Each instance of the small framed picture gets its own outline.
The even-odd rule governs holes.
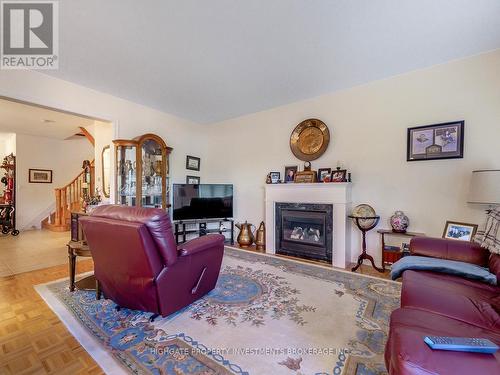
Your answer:
[[[295,178],[296,173],[298,169],[298,166],[286,166],[285,169],[285,182],[288,183],[293,183]]]
[[[464,121],[450,122],[409,128],[407,134],[407,161],[428,160],[442,159],[463,158],[464,150]]]
[[[346,179],[347,170],[341,170],[337,169],[337,170],[332,171],[331,176],[331,182],[344,182]]]
[[[477,231],[478,225],[474,224],[463,223],[459,222],[447,221],[444,230],[442,238],[457,240],[466,241],[471,241]]]
[[[200,166],[201,160],[200,158],[188,155],[186,157],[186,169],[190,170],[199,171],[200,171]]]
[[[269,173],[271,181],[272,184],[276,184],[279,183],[280,179],[280,172],[271,172]]]
[[[329,182],[331,178],[331,168],[322,168],[318,169],[318,182]]]
[[[53,171],[51,170],[37,169],[29,169],[29,183],[52,183],[53,175]]]
[[[190,175],[186,176],[186,184],[196,185],[200,184],[200,177],[198,176],[188,176]]]

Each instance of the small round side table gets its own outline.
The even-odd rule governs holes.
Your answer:
[[[76,256],[85,257],[92,257],[91,252],[88,245],[82,241],[69,241],[67,245],[68,250],[69,268],[69,289],[72,293],[75,289],[75,287],[81,290],[96,290],[96,298],[100,299],[101,294],[100,287],[98,282],[93,274],[82,279],[76,282],[75,283]]]
[[[380,219],[379,215],[368,217],[361,217],[349,215],[348,217],[352,219],[356,224],[359,229],[362,233],[362,252],[358,258],[357,265],[351,269],[353,273],[362,265],[364,258],[370,261],[374,269],[375,269],[379,272],[383,273],[385,271],[375,265],[373,257],[366,252],[366,233],[376,227]],[[359,222],[362,220],[373,220],[373,223],[370,225],[365,227]]]

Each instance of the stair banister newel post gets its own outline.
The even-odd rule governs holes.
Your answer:
[[[67,217],[67,202],[66,189],[65,187],[61,189],[61,199],[62,205],[61,203],[62,220],[64,220],[65,221]]]
[[[59,188],[56,188],[55,191],[56,206],[55,209],[55,225],[59,225],[61,224],[60,211],[61,197]]]

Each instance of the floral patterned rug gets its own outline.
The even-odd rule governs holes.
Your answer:
[[[148,319],[151,314],[124,309],[117,311],[111,300],[95,300],[94,293],[86,291],[68,292],[67,279],[37,286],[37,290],[79,341],[107,373],[115,374],[126,373],[141,374],[203,375],[220,374],[292,374],[299,375],[356,374],[386,374],[383,358],[390,312],[399,307],[400,284],[394,282],[295,261],[237,250],[226,249],[221,273],[216,288],[206,296],[178,313],[151,323]]]

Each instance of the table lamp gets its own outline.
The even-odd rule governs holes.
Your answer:
[[[468,197],[467,202],[474,204],[480,204],[492,206],[500,205],[500,169],[495,170],[476,170],[472,171],[472,175]]]

